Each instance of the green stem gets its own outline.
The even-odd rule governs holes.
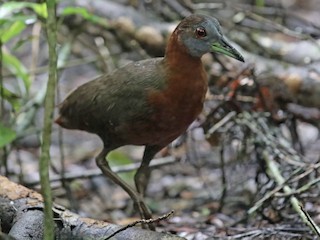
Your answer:
[[[1,100],[0,107],[0,116],[3,116],[4,114],[4,89],[3,82],[2,67],[3,69],[2,63],[3,59],[2,54],[2,42],[0,39],[0,87],[1,85],[0,92],[1,90],[0,95],[0,102]]]
[[[46,30],[47,30],[47,34],[49,50],[49,79],[48,79],[46,95],[44,105],[44,122],[42,138],[43,140],[41,148],[41,157],[39,166],[40,170],[40,178],[42,193],[44,200],[44,212],[45,216],[44,223],[44,240],[54,240],[54,225],[52,207],[52,195],[50,185],[49,175],[50,157],[50,152],[52,125],[54,105],[57,74],[57,66],[56,43],[56,18],[55,14],[56,10],[56,5],[55,0],[46,0],[47,4],[47,8],[48,14]]]

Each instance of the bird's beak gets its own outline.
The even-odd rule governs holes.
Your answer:
[[[244,62],[244,58],[230,43],[229,44],[223,36],[220,40],[212,44],[212,51],[215,52],[223,54],[236,59],[240,61]]]

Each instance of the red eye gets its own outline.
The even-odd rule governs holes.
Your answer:
[[[196,36],[200,38],[206,37],[207,35],[206,30],[202,27],[198,27],[196,30]]]

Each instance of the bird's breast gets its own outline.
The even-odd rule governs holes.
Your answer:
[[[151,123],[156,132],[161,132],[165,136],[170,136],[170,142],[183,133],[188,127],[197,117],[201,113],[205,96],[207,89],[207,75],[201,67],[201,71],[195,71],[196,75],[191,73],[185,76],[180,74],[172,77],[168,82],[167,88],[162,91],[149,92],[149,103],[153,111],[151,118]]]

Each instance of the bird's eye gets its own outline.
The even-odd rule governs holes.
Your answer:
[[[196,30],[196,35],[198,38],[202,38],[207,36],[206,30],[202,27],[198,27]]]

